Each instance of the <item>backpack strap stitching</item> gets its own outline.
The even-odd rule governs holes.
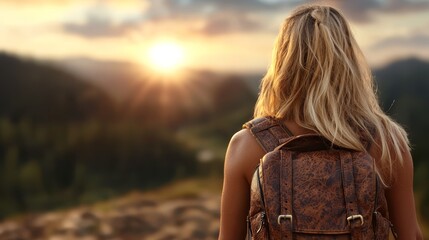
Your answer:
[[[341,165],[342,176],[344,196],[346,206],[347,218],[345,221],[347,220],[350,225],[350,229],[353,240],[362,240],[360,228],[364,223],[362,216],[359,212],[359,207],[358,209],[357,201],[353,169],[353,164],[352,153],[344,151],[340,151],[339,154]]]
[[[278,224],[280,224],[280,229],[281,235],[285,237],[285,239],[293,239],[292,233],[293,227],[293,218],[292,209],[293,203],[292,205],[293,194],[292,190],[293,178],[292,179],[293,169],[292,163],[293,153],[290,151],[280,151],[280,158],[281,164],[280,175],[280,179],[286,179],[286,181],[280,181],[280,214],[278,217]]]
[[[280,144],[280,140],[287,138],[292,137],[292,133],[290,131],[285,125],[281,123],[273,117],[260,117],[262,118],[257,118],[250,121],[242,125],[244,129],[249,129],[252,134],[256,139],[261,147],[263,148],[266,153],[271,151]]]

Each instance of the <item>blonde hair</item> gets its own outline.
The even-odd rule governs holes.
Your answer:
[[[261,83],[259,97],[255,105],[254,117],[271,116],[285,120],[292,120],[302,127],[315,131],[330,140],[333,144],[355,150],[365,151],[362,135],[378,147],[381,154],[380,159],[376,163],[377,172],[386,185],[392,181],[394,176],[393,171],[396,162],[403,163],[403,151],[409,151],[409,142],[406,133],[401,126],[388,117],[380,108],[376,94],[370,69],[360,49],[353,36],[349,26],[342,14],[332,7],[311,5],[298,8],[285,21],[277,38],[270,67]]]

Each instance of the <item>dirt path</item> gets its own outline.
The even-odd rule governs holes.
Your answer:
[[[185,196],[172,199],[159,200],[153,195],[135,193],[128,196],[107,202],[85,207],[34,215],[28,215],[21,218],[0,223],[0,240],[120,240],[137,240],[146,239],[151,240],[188,239],[217,239],[219,228],[219,209],[220,195],[211,193],[203,193],[196,196]]]

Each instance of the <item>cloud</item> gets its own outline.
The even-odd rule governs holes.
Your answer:
[[[277,9],[280,7],[294,6],[300,3],[307,2],[304,0],[284,0],[280,1],[260,0],[157,0],[156,2],[165,7],[178,10],[189,13],[189,11],[200,10],[207,6],[211,6],[219,10],[224,10],[228,11],[233,10],[237,10],[246,12],[249,11],[263,11]]]
[[[224,13],[220,14],[216,14],[205,19],[203,26],[199,32],[208,35],[216,35],[229,33],[234,32],[248,32],[260,30],[264,30],[265,28],[257,19],[253,19],[249,16],[244,14],[238,15],[234,13]]]
[[[78,5],[91,5],[102,2],[102,3],[112,5],[120,6],[133,5],[146,4],[147,1],[152,1],[150,0],[14,0],[12,1],[2,1],[1,0],[0,5],[19,6],[26,6],[55,5],[63,5],[67,4]]]
[[[72,0],[57,0],[59,1],[53,0],[16,0],[12,1],[5,1],[0,4],[9,5],[32,5],[49,4],[49,5],[56,4],[60,4],[58,5],[71,3],[74,1]]]
[[[272,27],[259,20],[262,18],[258,15],[269,13],[273,15],[277,14],[285,8],[290,8],[304,1],[294,1],[256,0],[159,0],[153,1],[143,14],[143,25],[150,23],[156,23],[175,22],[187,24],[184,28],[188,27],[187,31],[188,33],[208,35],[210,36],[242,32],[265,31],[272,31]],[[198,26],[195,26],[196,21],[200,23]]]
[[[409,36],[396,36],[388,38],[385,39],[377,43],[370,47],[371,50],[382,50],[400,48],[411,48],[415,49],[424,48],[429,49],[429,35],[426,35],[421,33],[417,33],[417,34]]]
[[[344,12],[346,16],[352,20],[359,22],[367,22],[371,20],[369,13],[370,10],[376,9],[380,7],[380,3],[378,1],[374,0],[366,0],[352,1],[348,0],[346,1],[330,1],[334,4],[333,5],[338,7],[339,8]]]
[[[262,21],[264,15],[274,18],[281,16],[286,17],[290,10],[298,5],[309,3],[320,3],[334,6],[342,10],[351,21],[364,23],[372,21],[373,13],[381,12],[386,13],[394,13],[429,9],[429,0],[423,0],[307,0],[141,0],[144,4],[134,11],[139,15],[131,21],[124,19],[117,21],[112,21],[112,16],[117,9],[112,7],[103,17],[94,17],[90,13],[84,23],[63,23],[63,29],[69,33],[89,38],[120,37],[132,30],[138,30],[144,32],[159,33],[168,29],[153,27],[158,24],[159,26],[176,25],[177,29],[172,31],[212,36],[240,32],[266,31],[273,32],[273,26]],[[98,2],[97,5],[111,5],[120,1],[110,0],[105,2]],[[137,0],[127,0],[132,2]]]
[[[87,5],[83,5],[79,13],[80,18],[74,18],[71,23],[69,20],[62,24],[62,28],[65,32],[87,38],[115,38],[122,37],[132,30],[137,29],[140,27],[141,20],[143,12],[148,6],[147,2],[142,0],[129,0],[123,1],[105,0],[103,1],[93,2]]]
[[[146,13],[146,19],[157,20],[182,18],[201,18],[208,22],[208,25],[217,25],[216,30],[220,26],[225,26],[226,29],[235,28],[230,25],[237,25],[233,22],[243,22],[243,26],[248,24],[247,18],[242,15],[251,14],[269,14],[276,15],[283,14],[286,18],[286,14],[293,8],[302,4],[324,4],[334,6],[342,10],[349,19],[356,22],[366,23],[372,21],[372,14],[381,13],[401,13],[406,12],[421,11],[429,9],[429,0],[157,0],[153,0],[150,7]],[[215,20],[211,19],[211,14],[218,15],[225,12],[233,13],[236,17],[228,17],[223,20]],[[230,31],[215,31],[227,33]],[[260,31],[264,28],[259,27]],[[248,29],[253,31],[253,28]],[[221,25],[219,21],[223,22]]]
[[[401,13],[417,11],[423,11],[429,9],[429,0],[358,0],[360,1],[352,0],[347,0],[343,1],[339,0],[329,1],[329,2],[344,11],[345,15],[352,20],[356,22],[369,22],[372,20],[371,13]]]
[[[107,38],[120,37],[127,33],[130,30],[136,27],[136,24],[132,22],[126,22],[118,24],[114,24],[110,19],[102,17],[94,16],[89,16],[83,24],[71,23],[67,23],[63,24],[63,30],[67,32],[89,38]]]

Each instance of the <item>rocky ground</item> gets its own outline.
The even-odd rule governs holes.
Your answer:
[[[129,240],[146,239],[150,240],[189,239],[217,239],[219,227],[219,205],[220,199],[219,194],[207,193],[188,195],[166,199],[158,198],[155,193],[150,195],[135,193],[130,196],[104,203],[72,209],[41,214],[29,215],[0,223],[0,240]]]

